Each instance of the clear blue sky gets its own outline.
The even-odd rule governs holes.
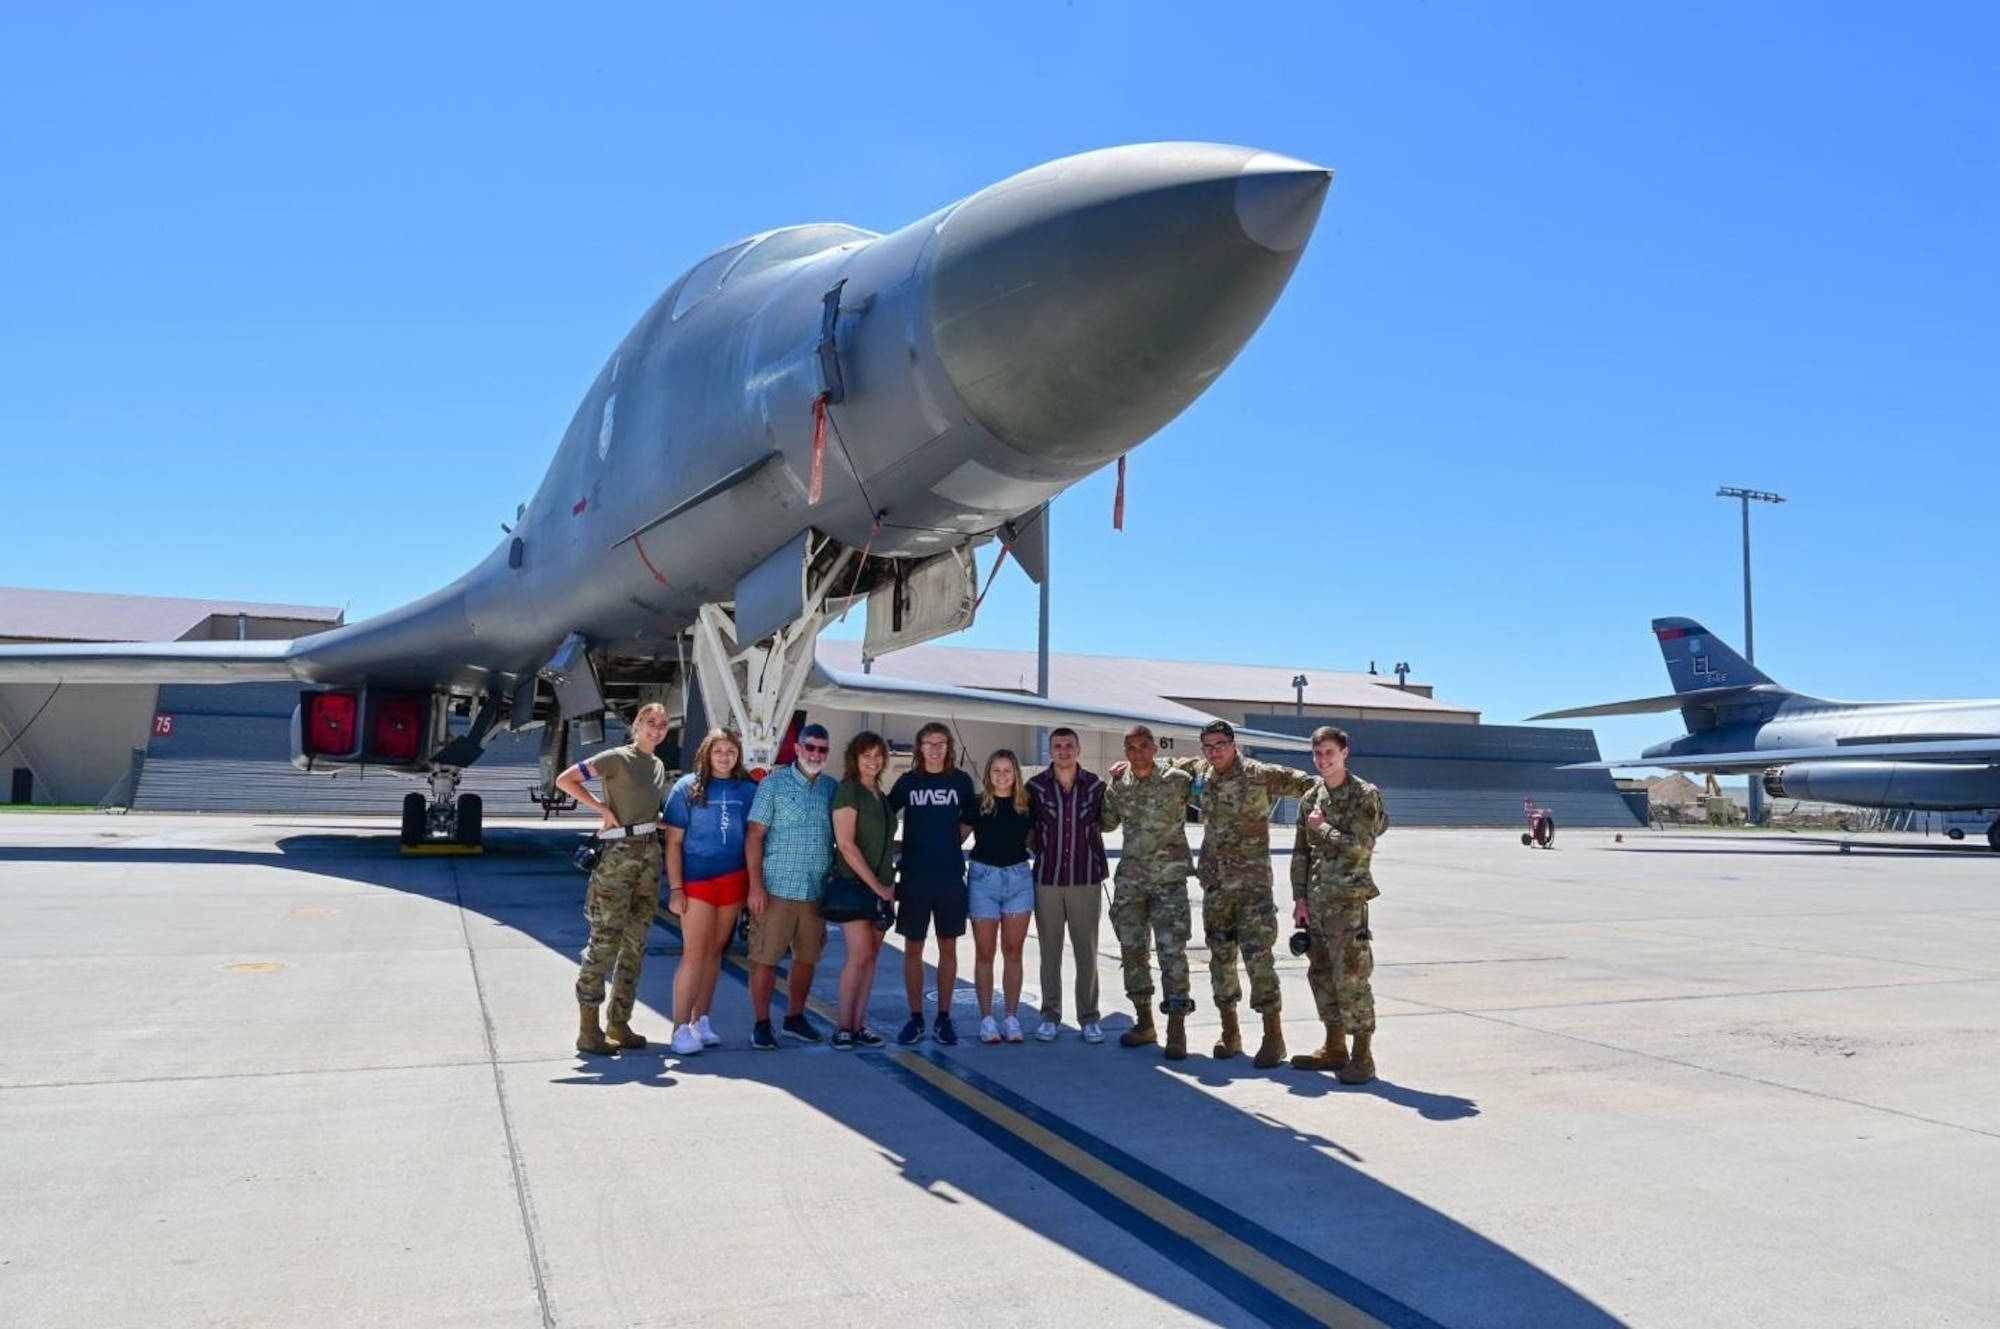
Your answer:
[[[1133,457],[1126,532],[1111,533],[1109,475],[1082,484],[1057,505],[1057,648],[1360,669],[1407,659],[1439,695],[1506,723],[1540,710],[1665,690],[1647,620],[1682,613],[1741,638],[1738,507],[1712,496],[1722,483],[1781,491],[1791,502],[1755,511],[1759,662],[1790,685],[1836,697],[1993,694],[1991,443],[2000,411],[2000,11],[1981,5],[1258,4],[819,5],[15,6],[0,24],[0,446],[6,469],[0,584],[341,605],[364,617],[446,582],[491,548],[613,344],[675,275],[726,240],[782,224],[835,219],[886,230],[1032,164],[1095,146],[1182,137],[1249,144],[1334,167],[1329,211],[1286,296],[1242,358],[1197,405]],[[1009,572],[965,642],[1033,647],[1034,592]],[[1678,732],[1667,715],[1600,725],[1607,756]]]

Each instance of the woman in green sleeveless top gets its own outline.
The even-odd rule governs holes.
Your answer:
[[[833,873],[862,883],[881,901],[893,901],[893,858],[895,815],[888,805],[880,782],[888,760],[887,745],[878,733],[863,730],[846,745],[843,776],[831,806],[836,850]],[[838,981],[839,1017],[832,1044],[838,1050],[882,1046],[885,1038],[866,1026],[865,1018],[876,970],[883,933],[874,917],[842,922],[846,959]]]

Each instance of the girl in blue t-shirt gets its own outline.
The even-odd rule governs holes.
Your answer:
[[[666,827],[665,864],[670,888],[669,909],[681,918],[684,951],[674,979],[672,1051],[691,1056],[721,1041],[710,1026],[709,1014],[719,978],[721,951],[732,935],[748,889],[745,849],[746,818],[757,787],[742,764],[740,743],[730,731],[715,728],[706,735],[696,752],[693,771],[676,782],[667,798],[663,819]]]

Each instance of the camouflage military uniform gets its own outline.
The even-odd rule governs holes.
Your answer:
[[[657,834],[610,841],[590,878],[584,909],[590,930],[575,987],[578,1004],[595,1008],[605,999],[606,973],[615,967],[609,1021],[618,1025],[630,1019],[648,936],[658,908],[662,868],[662,847]]]
[[[1099,822],[1104,830],[1124,828],[1123,848],[1116,874],[1110,917],[1120,945],[1126,993],[1134,1002],[1149,1002],[1155,993],[1148,950],[1149,940],[1158,952],[1163,987],[1169,1003],[1189,997],[1190,981],[1186,952],[1191,926],[1187,879],[1193,868],[1185,830],[1186,809],[1193,796],[1193,777],[1185,770],[1157,764],[1150,775],[1142,779],[1129,769],[1107,783]]]
[[[578,1005],[589,1008],[594,1030],[595,1011],[604,998],[606,974],[616,966],[608,1025],[624,1026],[632,1013],[647,939],[658,906],[664,851],[659,833],[606,841],[597,867],[591,875],[584,908],[590,930],[575,987]],[[621,827],[657,822],[669,787],[665,766],[657,755],[642,751],[633,743],[603,751],[577,765],[586,778],[598,778],[612,816]]]
[[[1351,1034],[1373,1034],[1375,1013],[1370,980],[1373,962],[1367,903],[1379,894],[1371,873],[1372,850],[1389,823],[1378,788],[1350,772],[1340,786],[1329,788],[1320,780],[1302,797],[1291,868],[1293,899],[1307,901],[1310,937],[1308,978],[1322,1022]],[[1307,823],[1315,808],[1324,816],[1323,824],[1315,829]]]
[[[1273,798],[1301,795],[1319,780],[1311,773],[1240,756],[1225,774],[1204,762],[1176,758],[1175,767],[1194,773],[1205,834],[1197,872],[1203,889],[1203,924],[1210,949],[1210,973],[1214,1000],[1220,1008],[1234,1006],[1242,996],[1236,969],[1239,952],[1251,982],[1251,1007],[1261,1013],[1279,1011],[1281,1000],[1273,954],[1278,932],[1269,847],[1269,822]]]

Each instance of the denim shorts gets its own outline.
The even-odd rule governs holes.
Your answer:
[[[1033,911],[1035,898],[1032,866],[1029,861],[1003,867],[973,861],[969,866],[970,916],[974,919],[998,919],[1004,915],[1024,914]]]

